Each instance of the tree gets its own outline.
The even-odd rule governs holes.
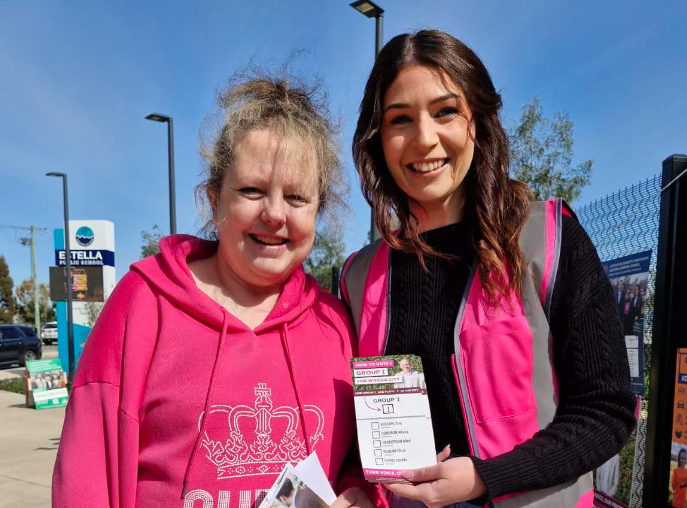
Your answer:
[[[30,278],[22,282],[15,290],[17,305],[17,314],[22,322],[30,324],[34,324],[34,303],[33,282]],[[39,289],[39,315],[41,323],[44,323],[55,320],[56,314],[51,304],[49,294],[49,287],[44,283],[40,283],[38,287]]]
[[[156,254],[160,252],[159,246],[159,242],[163,235],[159,228],[157,224],[152,226],[152,231],[150,232],[143,230],[141,233],[143,244],[141,250],[141,258],[149,257]]]
[[[13,280],[10,275],[9,268],[3,255],[0,255],[0,323],[8,324],[13,322],[14,317],[16,310],[16,302],[13,296]]]
[[[104,305],[104,302],[92,302],[88,301],[90,302],[86,302],[84,308],[86,316],[86,323],[88,327],[93,328],[95,324]]]
[[[582,190],[590,181],[594,161],[588,160],[572,167],[573,149],[573,124],[566,112],[554,114],[553,120],[544,117],[538,98],[534,98],[524,106],[520,122],[509,131],[511,146],[511,164],[513,177],[529,185],[536,200],[544,200],[556,197],[562,197],[571,202],[579,197]]]
[[[324,290],[331,290],[332,267],[341,267],[345,261],[344,254],[344,247],[340,232],[330,229],[326,229],[317,235],[310,254],[304,263],[305,271],[317,279],[318,283]]]

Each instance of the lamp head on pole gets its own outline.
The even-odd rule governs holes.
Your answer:
[[[58,177],[65,178],[67,175],[65,173],[57,172],[50,172],[45,174],[47,175],[46,176],[54,177]]]
[[[377,18],[383,14],[384,10],[373,2],[369,0],[358,0],[350,4],[352,7],[369,18]]]
[[[155,113],[153,113],[145,117],[145,119],[153,121],[161,122],[165,123],[170,121],[172,119],[169,116]]]

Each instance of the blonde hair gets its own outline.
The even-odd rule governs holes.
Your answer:
[[[282,72],[276,78],[261,71],[254,70],[249,73],[238,74],[231,79],[228,87],[217,95],[217,103],[220,121],[214,123],[220,125],[210,136],[210,143],[201,143],[200,151],[205,163],[205,179],[195,189],[196,202],[200,204],[203,229],[207,236],[216,237],[216,228],[212,221],[212,213],[216,208],[224,176],[233,166],[237,148],[242,139],[251,131],[268,129],[285,137],[301,141],[305,151],[304,160],[316,168],[318,184],[318,214],[322,214],[334,205],[342,205],[344,188],[337,140],[338,128],[330,118],[326,94],[319,83],[308,85]]]

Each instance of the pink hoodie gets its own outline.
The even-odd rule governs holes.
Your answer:
[[[286,463],[296,463],[315,450],[331,482],[339,477],[344,459],[355,440],[354,408],[348,359],[354,354],[355,336],[342,302],[320,289],[314,279],[299,268],[289,277],[271,314],[253,331],[198,289],[188,269],[187,260],[212,256],[217,244],[193,237],[179,235],[162,239],[160,254],[135,263],[117,286],[104,307],[81,356],[68,408],[53,478],[53,507],[158,507],[249,508],[258,505]],[[383,503],[372,487],[364,482],[353,464],[348,466],[338,487],[361,485],[377,504]]]

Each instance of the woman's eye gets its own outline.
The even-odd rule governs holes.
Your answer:
[[[412,120],[411,119],[408,115],[400,115],[394,117],[390,120],[390,124],[393,125],[398,125],[408,123]]]
[[[447,107],[440,109],[435,115],[437,118],[450,116],[457,115],[459,112],[457,108],[453,107]]]
[[[286,196],[287,199],[298,203],[308,203],[309,201],[304,197],[298,194],[293,194]]]
[[[264,194],[261,190],[255,187],[246,187],[239,189],[239,191],[242,195],[244,195],[248,197],[255,197],[260,196]]]

